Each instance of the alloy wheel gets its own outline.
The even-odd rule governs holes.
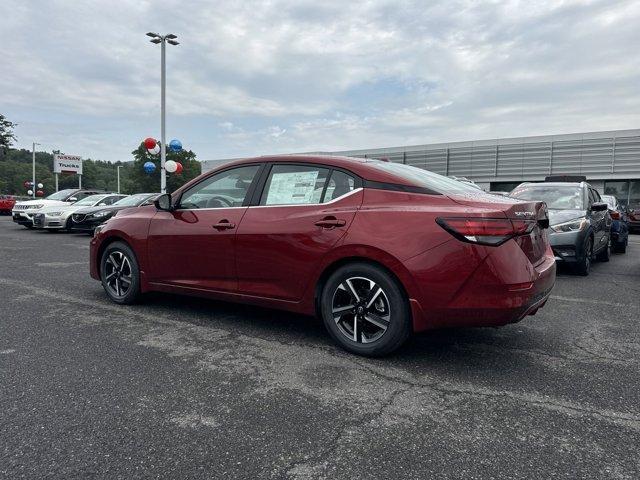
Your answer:
[[[333,294],[332,303],[332,313],[333,319],[342,335],[354,342],[363,344],[374,342],[382,337],[388,329],[391,319],[391,312],[389,299],[381,286],[371,279],[363,277],[350,277],[340,283]]]
[[[109,289],[110,293],[116,297],[124,297],[129,291],[132,286],[132,269],[130,260],[123,251],[115,250],[110,252],[104,263],[104,278],[106,287]]]

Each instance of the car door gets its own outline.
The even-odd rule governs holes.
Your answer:
[[[274,298],[296,301],[300,299],[309,284],[310,278],[324,255],[345,235],[363,199],[360,179],[348,172],[319,165],[307,164],[274,164],[263,175],[263,188],[259,191],[247,211],[238,230],[236,248],[237,254],[236,261],[240,293],[254,296]]]
[[[207,177],[184,192],[178,200],[174,211],[158,211],[150,222],[148,238],[149,279],[153,282],[185,287],[218,291],[234,291],[238,288],[235,264],[235,240],[237,229],[247,209],[246,202],[262,165],[252,164],[227,169]]]

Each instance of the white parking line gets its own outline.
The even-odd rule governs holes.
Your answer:
[[[567,297],[552,295],[549,297],[552,299],[569,302],[582,303],[620,307],[629,308],[640,308],[640,304],[627,304],[602,300],[596,300],[587,298],[571,297]]]

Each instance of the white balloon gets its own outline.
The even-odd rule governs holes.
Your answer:
[[[156,146],[152,149],[148,149],[148,151],[150,154],[157,155],[160,151],[160,147],[157,143]]]
[[[42,183],[38,183],[38,186],[37,184],[38,189],[42,189],[43,188],[43,184]]]
[[[177,171],[177,164],[176,162],[172,160],[169,160],[165,162],[165,170],[169,173],[173,173]]]
[[[33,195],[33,190],[28,190],[27,193],[29,195]]]

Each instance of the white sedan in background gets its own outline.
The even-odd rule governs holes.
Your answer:
[[[70,205],[58,205],[45,207],[33,213],[33,227],[40,229],[55,230],[70,229],[72,220],[71,216],[73,212],[86,207],[103,206],[108,206],[127,196],[119,194],[99,194],[89,196]]]

